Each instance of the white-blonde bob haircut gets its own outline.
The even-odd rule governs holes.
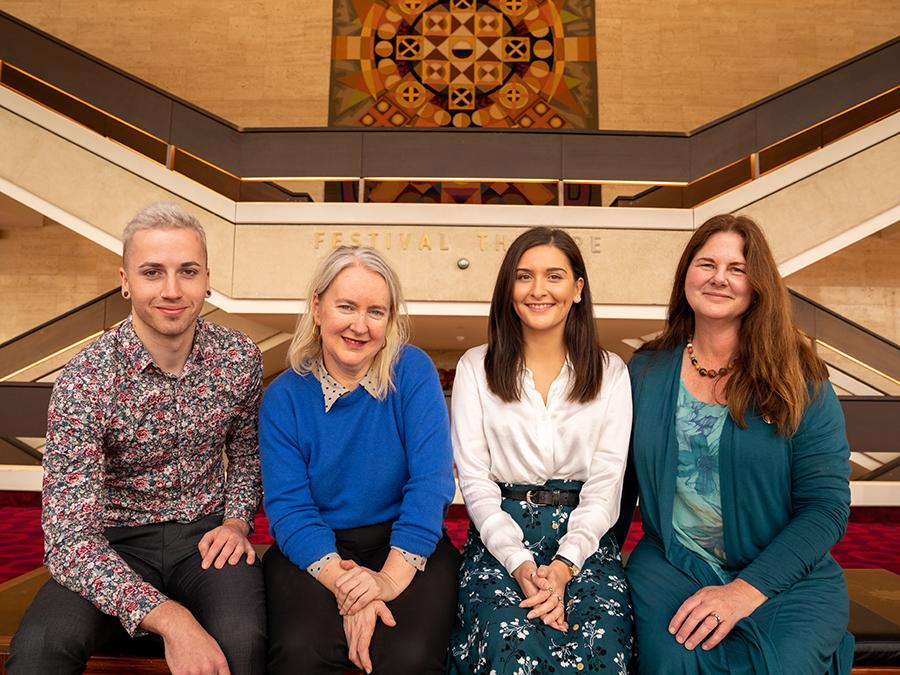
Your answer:
[[[288,364],[296,372],[302,375],[310,372],[322,355],[321,333],[313,317],[313,299],[322,297],[336,277],[347,268],[357,266],[378,274],[385,280],[389,291],[388,321],[382,348],[376,355],[368,371],[380,399],[384,399],[395,386],[393,378],[395,365],[402,346],[408,341],[409,329],[404,300],[398,276],[381,253],[370,247],[360,246],[339,246],[322,260],[312,276],[307,293],[307,311],[298,318],[297,326],[287,356]]]

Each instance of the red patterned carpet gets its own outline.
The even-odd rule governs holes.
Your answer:
[[[866,507],[853,509],[846,536],[831,552],[844,568],[883,568],[900,574],[900,508],[882,508]],[[41,565],[43,545],[40,529],[40,508],[36,505],[38,494],[15,494],[6,493],[0,496],[0,583]],[[465,541],[468,522],[464,507],[452,506],[446,522],[449,535],[458,547]],[[258,514],[256,524],[256,531],[250,539],[255,543],[272,543],[265,514]],[[639,517],[631,529],[623,550],[630,551],[641,537]]]

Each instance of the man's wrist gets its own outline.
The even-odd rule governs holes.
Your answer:
[[[243,537],[248,537],[251,530],[249,523],[242,519],[238,518],[224,518],[221,525],[226,525],[237,528]]]
[[[188,616],[193,618],[193,615],[181,604],[173,600],[169,599],[152,609],[144,618],[138,626],[142,629],[157,634],[165,638],[174,630],[177,630],[177,624]]]

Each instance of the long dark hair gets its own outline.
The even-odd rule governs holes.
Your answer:
[[[666,327],[658,337],[643,346],[642,350],[672,349],[682,346],[694,333],[694,314],[685,296],[685,281],[688,269],[697,253],[714,234],[733,231],[743,239],[746,276],[752,290],[751,304],[741,319],[734,369],[724,388],[731,416],[741,428],[745,427],[744,417],[748,408],[753,406],[759,414],[771,420],[781,435],[788,436],[795,432],[809,399],[807,383],[811,381],[817,386],[828,378],[826,366],[815,353],[808,338],[799,330],[794,321],[788,294],[765,236],[757,224],[749,217],[726,214],[712,217],[696,230],[687,245],[678,264],[669,303]]]
[[[534,247],[544,245],[554,246],[565,254],[571,266],[575,279],[582,278],[581,302],[572,304],[564,328],[564,343],[574,371],[574,382],[567,398],[572,401],[588,402],[596,398],[601,388],[605,355],[599,344],[594,320],[590,288],[583,257],[576,243],[570,235],[561,229],[537,227],[528,230],[515,239],[507,251],[499,271],[492,298],[489,317],[488,345],[484,363],[488,386],[495,395],[507,402],[519,400],[521,395],[521,378],[524,367],[524,348],[521,321],[514,309],[512,297],[518,263],[524,253]]]

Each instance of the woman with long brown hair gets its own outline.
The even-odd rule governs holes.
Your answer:
[[[665,330],[637,352],[630,363],[634,408],[631,465],[638,481],[644,536],[628,560],[627,575],[633,592],[639,669],[641,673],[759,673],[794,675],[850,672],[853,640],[847,632],[848,602],[842,571],[828,551],[844,534],[849,511],[849,453],[840,406],[828,382],[826,368],[793,321],[788,295],[762,231],[750,218],[721,214],[708,220],[693,234],[678,264]],[[623,537],[634,506],[626,501],[617,531]]]
[[[583,258],[574,240],[562,230],[541,227],[526,231],[512,243],[500,268],[491,303],[488,344],[469,350],[458,363],[452,398],[452,438],[460,485],[472,522],[461,568],[458,615],[451,639],[450,673],[483,673],[626,672],[632,649],[630,601],[617,543],[609,531],[617,516],[631,421],[631,405],[627,371],[620,357],[601,350],[596,334],[590,290]]]

